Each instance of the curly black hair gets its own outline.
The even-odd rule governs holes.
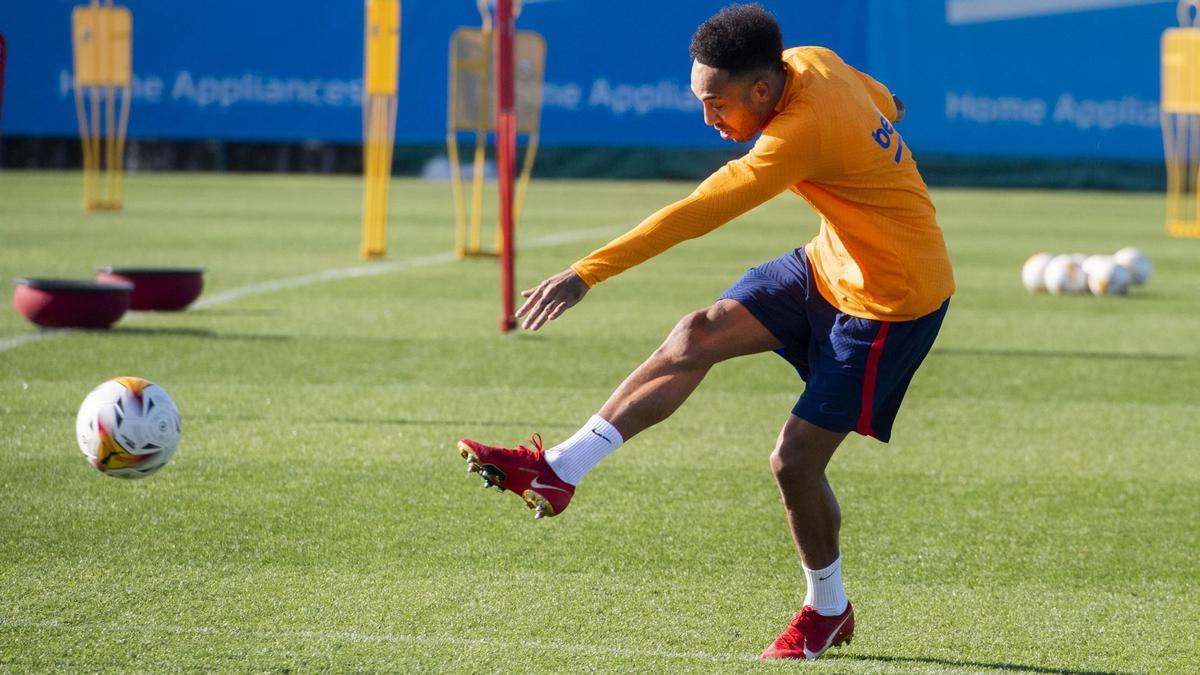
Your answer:
[[[781,30],[773,15],[758,4],[730,4],[700,25],[693,36],[689,50],[692,58],[704,65],[724,70],[737,77],[777,67],[781,60],[783,45]]]

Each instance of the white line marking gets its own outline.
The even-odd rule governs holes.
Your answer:
[[[453,252],[444,252],[422,257],[392,261],[369,263],[352,267],[331,269],[316,273],[256,283],[201,298],[192,307],[202,309],[238,300],[245,297],[337,280],[373,276],[451,262],[456,259]],[[518,246],[518,252],[555,246],[613,233],[616,225],[572,231],[532,239],[526,244]],[[0,338],[0,352],[72,333],[71,329],[56,329]],[[139,313],[132,313],[129,317],[136,319]]]
[[[19,347],[25,344],[55,337],[67,331],[63,329],[46,329],[38,332],[22,334],[0,339],[0,352]]]
[[[0,627],[19,629],[64,630],[126,634],[131,631],[185,635],[216,635],[238,638],[269,639],[278,638],[297,638],[307,640],[325,640],[358,643],[393,643],[462,646],[481,648],[518,649],[586,654],[604,656],[640,657],[717,662],[758,661],[755,656],[747,654],[717,654],[701,652],[676,652],[664,650],[645,650],[611,646],[528,640],[510,640],[491,638],[459,638],[443,636],[361,633],[350,631],[316,631],[300,629],[251,629],[232,627],[192,627],[161,625],[68,623],[59,621],[26,622],[0,618]]]
[[[238,300],[244,297],[331,281],[353,278],[381,275],[387,273],[439,264],[456,260],[453,251],[417,258],[325,270],[317,273],[252,284],[201,299],[192,306],[201,309]]]
[[[1174,0],[946,0],[946,19],[949,24],[956,25],[991,22],[1055,14],[1075,13],[1088,11],[1154,4],[1174,4]]]

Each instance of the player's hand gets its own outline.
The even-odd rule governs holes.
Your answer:
[[[523,328],[536,331],[547,321],[558,318],[565,311],[579,302],[590,288],[572,269],[569,268],[544,280],[533,288],[522,291],[521,294],[526,300],[516,313],[516,317],[525,319],[522,323]]]

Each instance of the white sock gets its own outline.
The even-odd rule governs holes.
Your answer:
[[[586,474],[602,459],[622,445],[623,440],[616,428],[598,415],[593,415],[586,424],[567,440],[547,450],[544,456],[551,468],[560,479],[572,485],[578,485]]]
[[[831,565],[819,570],[811,570],[802,564],[807,582],[807,591],[803,605],[812,605],[821,616],[835,616],[845,612],[848,603],[843,584],[841,570],[841,557],[839,556]]]

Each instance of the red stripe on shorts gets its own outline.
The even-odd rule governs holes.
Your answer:
[[[878,368],[890,324],[883,321],[879,330],[869,350],[864,378],[861,413],[856,426],[856,431],[863,435],[874,436],[871,424],[873,413],[873,403],[878,372]]]

